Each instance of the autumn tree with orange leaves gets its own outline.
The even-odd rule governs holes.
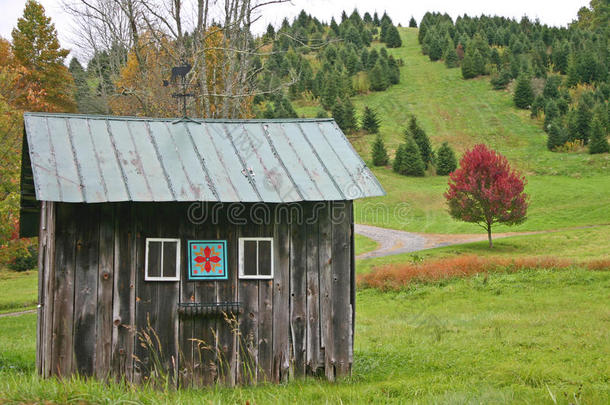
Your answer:
[[[61,49],[54,26],[49,18],[45,16],[43,6],[32,0],[26,2],[23,17],[18,20],[16,28],[12,31],[12,43],[0,37],[0,262],[14,260],[15,256],[25,251],[30,242],[18,240],[19,206],[19,180],[21,151],[23,130],[23,112],[28,111],[71,112],[75,110],[72,77],[63,63],[69,51]]]

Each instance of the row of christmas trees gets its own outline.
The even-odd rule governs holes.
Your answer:
[[[426,132],[419,124],[415,116],[411,116],[409,123],[404,132],[404,140],[397,149],[392,164],[393,170],[397,173],[408,176],[424,176],[426,171],[434,167],[437,175],[447,175],[455,170],[457,166],[457,161],[454,152],[447,142],[443,143],[435,153]],[[391,162],[384,142],[379,132],[380,121],[375,111],[368,107],[365,107],[362,120],[362,129],[370,133],[377,135],[372,147],[372,162],[374,166],[386,166]]]

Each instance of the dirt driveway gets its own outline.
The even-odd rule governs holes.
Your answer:
[[[366,225],[355,224],[355,231],[356,233],[374,240],[380,245],[377,249],[357,256],[357,259],[379,257],[412,252],[433,248],[487,240],[487,234],[432,234],[416,233],[390,229]],[[494,239],[511,236],[536,234],[542,232],[515,232],[513,233],[502,233],[494,234]]]

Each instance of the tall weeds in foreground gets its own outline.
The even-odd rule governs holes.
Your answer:
[[[598,271],[610,270],[610,259],[597,260],[579,264],[571,260],[546,257],[538,258],[525,258],[481,257],[473,255],[466,255],[449,258],[408,263],[392,264],[376,267],[371,272],[358,277],[358,286],[366,288],[376,288],[384,291],[389,290],[398,290],[405,287],[414,282],[433,282],[453,278],[460,278],[482,273],[499,272],[516,272],[528,269],[563,269],[577,266]]]
[[[136,369],[143,375],[143,382],[150,383],[156,388],[161,388],[167,390],[168,388],[176,386],[177,366],[176,359],[172,354],[171,359],[171,366],[168,366],[168,360],[164,352],[162,344],[158,335],[151,325],[149,316],[147,314],[147,325],[144,329],[137,332],[137,339],[138,343],[144,350],[148,357],[145,359],[141,359],[135,354],[133,355],[135,362]]]
[[[173,355],[168,358],[164,350],[159,337],[147,318],[147,327],[137,332],[138,344],[144,349],[145,357],[141,358],[134,354],[134,358],[137,370],[141,373],[143,382],[157,389],[169,390],[184,384],[198,386],[213,384],[220,384],[233,385],[237,376],[240,384],[255,384],[259,381],[265,381],[267,377],[263,373],[258,364],[254,339],[251,335],[244,336],[240,330],[240,324],[236,315],[222,312],[225,324],[221,327],[228,327],[235,346],[234,350],[229,350],[226,354],[222,349],[217,331],[212,328],[212,338],[210,342],[199,338],[187,339],[194,344],[193,361],[188,361],[181,350],[179,354],[179,363]]]

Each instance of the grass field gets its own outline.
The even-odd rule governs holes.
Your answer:
[[[30,271],[19,273],[0,268],[0,314],[10,312],[34,308],[37,303],[37,271]]]
[[[529,112],[516,109],[508,92],[491,91],[488,77],[466,81],[462,79],[460,69],[447,69],[442,62],[433,63],[421,52],[415,29],[401,28],[403,47],[388,51],[405,62],[401,70],[401,82],[385,91],[354,97],[354,104],[360,113],[365,105],[376,109],[382,122],[381,132],[392,156],[394,150],[402,140],[403,131],[411,114],[415,114],[430,137],[434,148],[446,140],[460,153],[477,143],[486,143],[508,157],[515,167],[523,171],[528,181],[527,192],[531,194],[531,206],[528,220],[522,225],[509,229],[516,231],[548,230],[568,227],[610,223],[610,155],[589,155],[585,153],[551,153],[546,148],[546,134],[542,131],[540,122],[530,119]],[[388,193],[386,197],[356,202],[356,220],[362,223],[419,232],[448,233],[464,233],[481,232],[477,226],[453,221],[446,212],[443,196],[448,177],[409,178],[397,175],[387,168],[373,168],[374,172]],[[369,160],[373,135],[351,137],[352,141],[365,160]],[[296,110],[302,115],[315,116],[319,106],[299,106]],[[504,232],[510,228],[498,227],[497,231]]]
[[[14,318],[0,318],[0,402],[114,403],[132,401],[147,403],[286,403],[550,403],[575,403],[604,404],[610,401],[608,377],[610,373],[610,317],[607,306],[610,288],[610,272],[572,269],[528,271],[512,274],[495,274],[428,284],[418,284],[396,293],[383,293],[370,289],[358,291],[354,375],[339,384],[331,384],[318,380],[297,381],[281,386],[268,386],[233,389],[217,388],[203,390],[155,391],[148,388],[133,388],[80,380],[64,383],[40,380],[34,376],[35,330],[35,314],[29,314]]]
[[[364,253],[375,250],[378,246],[377,242],[369,238],[359,234],[355,234],[355,255],[357,256]]]

